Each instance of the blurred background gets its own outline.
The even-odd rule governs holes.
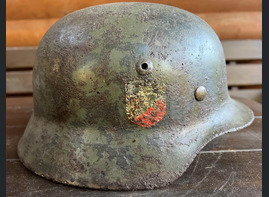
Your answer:
[[[144,2],[159,3],[173,6],[181,8],[191,12],[203,18],[215,30],[222,42],[226,59],[229,91],[232,96],[250,99],[262,103],[262,0],[184,0],[149,0]],[[98,0],[6,0],[6,47],[7,52],[6,75],[6,92],[8,98],[27,97],[30,104],[32,101],[32,68],[36,49],[44,33],[60,18],[67,14],[77,10],[83,8],[100,4],[118,2],[127,2],[129,1]]]

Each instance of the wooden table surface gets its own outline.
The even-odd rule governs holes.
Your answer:
[[[198,196],[230,196],[255,197],[262,196],[262,105],[253,101],[244,99],[237,99],[249,106],[254,111],[255,119],[251,126],[237,132],[224,135],[217,138],[212,141],[200,152],[187,170],[177,181],[170,185],[161,189],[137,191],[104,191],[73,187],[52,182],[33,173],[25,168],[19,161],[16,151],[18,141],[22,135],[33,110],[33,101],[31,96],[23,97],[8,97],[6,100],[6,186],[7,196],[33,196],[42,197],[47,196],[52,197],[57,196],[62,196],[66,197],[71,196],[94,196],[99,197],[108,196],[110,197],[115,196],[119,197],[126,196],[130,197],[143,196],[191,196],[195,197]]]

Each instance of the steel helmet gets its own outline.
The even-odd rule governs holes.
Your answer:
[[[223,49],[218,37],[209,25],[197,16],[176,7],[149,3],[114,3],[90,7],[69,14],[58,21],[47,31],[39,45],[33,69],[33,85],[34,111],[18,146],[18,154],[23,164],[37,174],[52,180],[67,184],[91,188],[117,190],[151,189],[167,185],[179,177],[187,168],[201,149],[212,139],[225,133],[239,130],[251,124],[253,120],[253,112],[245,105],[230,98],[227,87],[226,67]]]

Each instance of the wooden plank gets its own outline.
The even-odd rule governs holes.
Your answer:
[[[25,129],[25,127],[7,126],[6,131],[6,159],[18,159],[17,150],[17,146],[20,139]]]
[[[14,94],[24,94],[31,93],[33,92],[32,87],[32,71],[9,71],[11,72],[6,72],[6,93],[7,95]]]
[[[257,102],[262,103],[262,89],[239,89],[233,90],[233,89],[229,91],[230,96],[235,97],[240,97],[245,98],[256,101]]]
[[[169,186],[153,190],[127,191],[106,191],[67,186],[53,182],[32,173],[23,166],[19,160],[6,160],[6,191],[7,196],[34,196],[38,197],[57,196],[68,196],[73,197],[77,196],[84,197],[88,196],[99,197],[103,197],[108,196],[112,197],[117,196],[121,197],[140,196],[152,196],[156,197],[161,196],[197,196],[201,197],[210,196],[232,196],[236,197],[243,196],[253,196],[257,197],[262,196],[262,152],[260,151],[249,150],[244,152],[236,151],[235,152],[203,153],[198,155],[183,175],[177,180]]]
[[[8,0],[6,3],[6,19],[9,20],[32,19],[41,18],[58,18],[62,17],[67,14],[76,10],[96,5],[108,3],[121,2],[131,2],[134,0],[90,0],[92,1],[84,0],[69,1],[63,0],[41,0],[43,1],[29,0],[26,1],[22,0]],[[262,0],[235,0],[237,1],[229,0],[216,1],[214,0],[205,0],[201,1],[197,0],[168,0],[164,1],[160,0],[148,0],[147,2],[155,3],[159,3],[173,6],[177,7],[196,13],[219,12],[225,12],[248,11],[262,11]],[[136,2],[145,2],[142,0],[136,0]]]
[[[6,125],[7,127],[11,126],[18,127],[25,127],[28,122],[33,111],[33,97],[31,96],[18,96],[14,97],[7,97],[6,100]]]
[[[33,107],[33,97],[31,96],[16,96],[12,97],[6,97],[6,107],[7,111],[9,109],[14,109],[18,110],[22,109],[22,110],[24,109],[28,109]],[[17,113],[16,111],[15,113]]]
[[[221,40],[240,39],[262,39],[262,12],[234,12],[232,13],[216,13],[198,14],[198,17],[199,16],[205,20],[215,31]]]
[[[28,20],[8,21],[6,23],[6,46],[37,46],[39,43],[41,39],[46,32],[58,19],[42,19],[38,20]]]
[[[242,86],[257,85],[261,85],[262,83],[262,65],[260,64],[253,64],[247,65],[249,64],[245,64],[243,65],[237,65],[227,66],[227,73],[228,85],[231,86]]]
[[[222,42],[223,50],[224,48],[225,57],[227,61],[249,60],[261,60],[262,58],[262,40],[223,40]]]
[[[218,35],[220,39],[262,39],[262,11],[258,12],[242,12],[220,13],[209,13],[197,14],[202,18],[211,25]],[[22,20],[6,21],[6,46],[37,46],[45,33],[49,28],[52,25],[58,20],[56,19],[33,19],[29,20]]]
[[[262,58],[262,41],[260,40],[228,40],[230,41],[223,40],[221,42],[224,50],[226,61],[236,61],[249,60],[247,61],[261,60]],[[33,66],[35,54],[37,49],[37,47],[7,47],[6,50],[6,68],[9,69],[13,69],[30,68]]]
[[[6,68],[8,69],[27,68],[32,68],[34,63],[35,55],[37,48],[38,47],[10,47],[6,48]]]
[[[12,69],[17,69],[32,68],[34,63],[35,56],[37,49],[37,47],[31,47],[27,46],[29,47],[7,47],[6,50],[6,68],[7,70]]]

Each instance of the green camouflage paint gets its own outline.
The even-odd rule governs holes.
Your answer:
[[[236,131],[249,125],[253,120],[253,113],[248,107],[230,98],[227,89],[226,67],[222,46],[217,36],[208,24],[198,17],[186,11],[174,7],[148,3],[114,3],[86,8],[67,15],[54,24],[44,36],[38,48],[33,71],[33,80],[34,112],[18,145],[18,155],[25,166],[41,176],[61,183],[90,188],[118,190],[151,189],[168,185],[178,178],[187,168],[200,150],[212,139],[227,132]],[[203,85],[207,93],[205,98],[199,102],[195,97],[195,89]],[[143,62],[148,62],[148,67],[152,70],[141,70]]]

